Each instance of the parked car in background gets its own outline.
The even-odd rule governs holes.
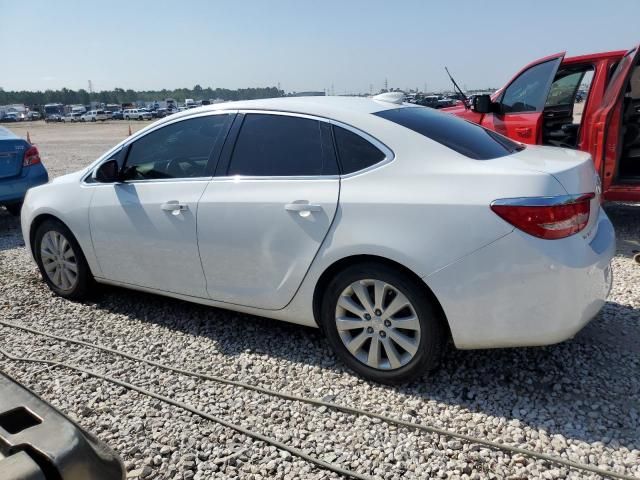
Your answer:
[[[162,108],[155,109],[152,113],[153,118],[163,118],[168,114],[166,109]]]
[[[73,112],[66,114],[63,118],[62,116],[62,121],[65,123],[73,123],[80,122],[83,114],[79,112]]]
[[[403,95],[385,95],[371,99],[342,97],[282,98],[219,104],[167,117],[121,142],[88,167],[30,191],[22,211],[22,230],[27,251],[31,252],[47,285],[58,295],[75,300],[87,296],[93,280],[311,326],[322,326],[331,346],[347,365],[368,378],[387,383],[404,382],[435,366],[449,338],[463,349],[544,345],[564,341],[582,328],[603,306],[611,285],[610,261],[615,251],[615,231],[600,204],[598,179],[588,154],[559,148],[525,146],[479,126],[429,108],[400,104]]]
[[[139,109],[125,109],[123,113],[124,120],[148,120],[152,119],[152,115],[145,110]]]
[[[114,120],[123,120],[123,111],[121,110],[116,110],[118,111],[113,111],[111,114],[111,119]]]
[[[21,119],[17,113],[11,112],[12,113],[8,113],[0,120],[3,122],[12,123],[20,121]]]
[[[45,121],[45,122],[49,123],[54,122],[52,123],[64,121],[63,120],[63,115],[57,114],[50,114],[46,116]]]
[[[0,371],[0,478],[4,480],[77,480],[81,479],[104,480],[124,480],[125,470],[121,460],[110,448],[33,392],[19,384],[5,373]]]
[[[585,151],[589,153],[602,180],[604,199],[614,201],[640,201],[640,46],[627,51],[616,51],[568,57],[563,52],[536,60],[525,67],[504,86],[492,95],[481,95],[475,98],[472,106],[458,105],[447,111],[526,144],[551,145]],[[585,100],[581,115],[576,115],[575,104]],[[584,83],[588,83],[588,89],[583,88]],[[582,88],[585,92],[584,98],[580,92]]]
[[[87,122],[106,121],[108,118],[108,116],[104,110],[90,110],[81,116],[80,119],[83,122]]]
[[[4,127],[0,127],[0,202],[12,215],[18,215],[24,198],[28,189],[48,182],[48,174],[41,161],[37,147],[31,144]]]
[[[31,111],[27,113],[26,119],[32,121],[39,120],[42,118],[40,113],[36,111]]]

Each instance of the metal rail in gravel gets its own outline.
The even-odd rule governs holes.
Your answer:
[[[174,406],[238,432],[254,439],[276,447],[315,465],[319,467],[353,479],[362,480],[372,480],[379,477],[370,477],[341,467],[333,463],[327,462],[307,454],[298,448],[292,447],[271,437],[266,436],[254,431],[199,410],[187,404],[150,391],[138,386],[84,368],[58,361],[15,356],[0,348],[0,353],[10,360],[18,362],[44,364],[54,367],[70,369],[114,384],[150,397]]]
[[[466,441],[513,454],[520,454],[566,467],[598,474],[603,477],[624,480],[640,480],[638,477],[602,469],[563,458],[513,446],[424,424],[411,422],[364,410],[321,400],[298,396],[212,375],[200,373],[164,364],[125,352],[89,342],[53,334],[28,327],[0,320],[0,325],[17,329],[71,344],[80,345],[99,350],[180,374],[229,385],[284,399],[332,409],[358,416],[364,416],[378,419],[386,423]],[[169,403],[216,422],[245,433],[245,429],[197,410],[192,407],[124,382],[62,362],[31,359],[22,359],[13,357],[1,348],[0,353],[13,360],[48,363],[80,371],[104,380],[113,382],[123,386]],[[275,442],[291,453],[330,470],[355,478],[368,478],[354,472],[347,474],[333,469],[338,467],[305,454],[292,447],[287,446],[274,439],[250,432],[247,435],[277,446]],[[301,455],[293,452],[298,451]]]

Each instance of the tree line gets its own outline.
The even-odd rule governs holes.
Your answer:
[[[75,90],[64,88],[60,90],[30,91],[6,91],[0,88],[0,105],[14,104],[37,105],[43,105],[48,103],[77,104],[86,105],[93,101],[115,104],[129,103],[137,101],[150,101],[163,100],[167,98],[172,98],[179,102],[184,102],[188,97],[195,100],[218,99],[229,101],[279,97],[284,96],[284,92],[275,87],[244,88],[235,90],[223,88],[206,88],[196,85],[191,89],[183,88],[171,90],[165,89],[140,91],[118,88],[91,93],[83,89]]]

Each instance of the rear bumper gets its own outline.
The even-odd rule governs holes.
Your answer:
[[[28,189],[48,182],[48,174],[45,168],[41,163],[23,168],[20,176],[6,179],[0,179],[0,205],[5,204],[18,203],[23,200]]]
[[[572,337],[588,323],[602,308],[611,287],[612,277],[610,262],[615,252],[615,235],[613,227],[604,211],[600,210],[596,233],[586,239],[580,234],[561,240],[543,240],[532,237],[517,230],[449,266],[424,278],[440,302],[447,317],[455,345],[462,349],[547,345],[560,342]]]

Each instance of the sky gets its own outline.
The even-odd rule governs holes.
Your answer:
[[[0,0],[0,86],[6,90],[87,89],[91,79],[94,91],[119,88],[139,90],[201,86],[231,88],[278,86],[287,91],[327,90],[336,94],[378,92],[387,80],[389,87],[435,91],[451,88],[444,70],[445,64],[463,88],[500,87],[524,65],[542,56],[566,50],[569,55],[628,49],[639,43],[640,0],[476,0],[438,1],[416,0],[237,0],[233,1],[199,0],[113,0],[103,1],[69,0]]]

